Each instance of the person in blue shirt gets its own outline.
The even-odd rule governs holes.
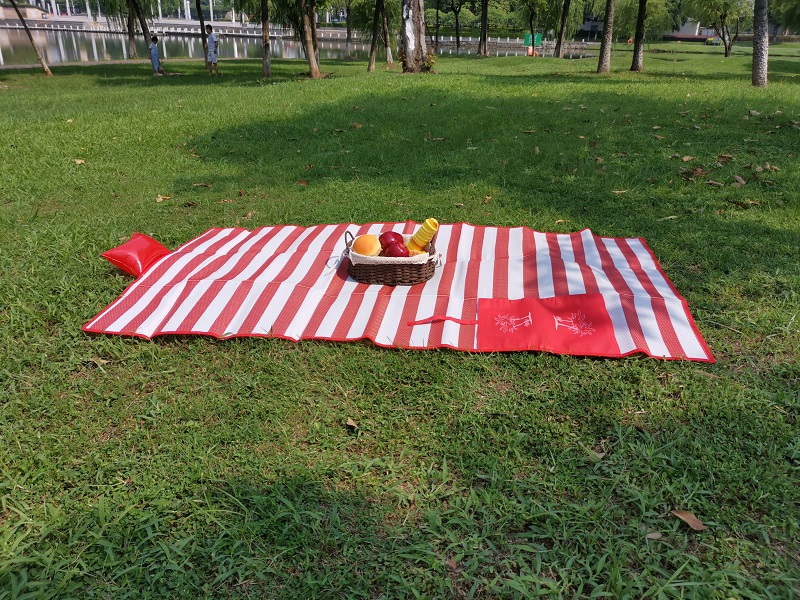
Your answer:
[[[158,76],[163,75],[163,70],[161,69],[158,48],[157,44],[158,40],[157,36],[151,36],[151,42],[148,47],[150,52],[150,58],[154,71],[154,76]]]

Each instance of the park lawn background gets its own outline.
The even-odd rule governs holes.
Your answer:
[[[219,80],[210,79],[200,64],[178,63],[182,76],[154,78],[142,64],[55,68],[51,79],[36,71],[0,71],[0,457],[0,597],[462,597],[793,598],[800,583],[798,509],[800,331],[800,59],[772,59],[769,89],[753,89],[748,57],[646,55],[644,74],[627,73],[630,54],[619,53],[610,76],[595,75],[596,62],[520,58],[440,58],[432,75],[409,76],[383,67],[368,75],[364,62],[322,61],[327,80],[307,81],[302,61],[275,61],[273,80],[262,80],[257,61],[223,61]],[[383,349],[365,344],[168,336],[151,341],[84,334],[80,328],[132,281],[98,256],[139,230],[174,248],[212,227],[420,220],[458,222],[644,238],[684,297],[718,361],[715,365],[639,358],[605,360],[534,353],[487,354]],[[694,532],[669,512],[691,510],[709,529]]]

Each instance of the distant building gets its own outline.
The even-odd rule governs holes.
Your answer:
[[[18,4],[18,7],[24,19],[41,19],[44,11],[40,8],[29,4]],[[16,13],[13,8],[14,7],[0,5],[0,19],[4,19],[13,20],[18,18]]]

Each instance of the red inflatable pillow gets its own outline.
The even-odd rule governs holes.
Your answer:
[[[105,258],[124,272],[137,277],[144,273],[151,265],[171,251],[159,242],[147,235],[136,232],[132,236],[130,240],[101,254]]]

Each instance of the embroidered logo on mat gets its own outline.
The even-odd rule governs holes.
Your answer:
[[[516,300],[496,299],[480,299],[478,305],[477,347],[480,351],[505,350],[544,350],[556,353],[605,356],[619,355],[619,349],[611,319],[606,308],[604,298],[599,294],[582,294],[541,299],[537,298],[525,298]]]
[[[517,316],[511,316],[507,314],[499,315],[495,316],[495,323],[503,333],[512,333],[521,327],[528,327],[532,325],[533,321],[530,311],[526,316],[521,317]]]
[[[578,311],[571,314],[569,318],[554,315],[555,330],[557,330],[561,327],[569,330],[581,337],[594,334],[595,330],[592,325],[592,322],[588,322],[585,313]]]

